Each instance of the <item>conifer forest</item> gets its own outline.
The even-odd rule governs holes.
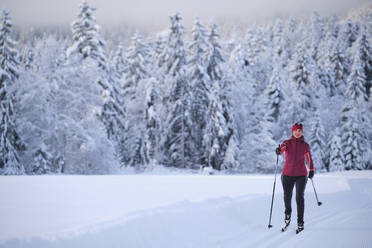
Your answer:
[[[131,31],[112,33],[105,32],[95,15],[99,10],[85,0],[76,7],[76,15],[64,32],[45,30],[24,31],[13,26],[12,13],[6,10],[1,11],[0,39],[0,175],[69,174],[116,174],[129,168],[138,173],[160,166],[195,171],[208,167],[219,173],[235,174],[242,173],[274,173],[276,159],[275,148],[291,136],[291,127],[296,121],[303,124],[305,141],[309,142],[316,172],[372,169],[372,4],[352,10],[345,15],[321,15],[316,12],[301,18],[288,16],[263,23],[254,23],[239,29],[226,30],[222,24],[214,21],[207,23],[197,18],[190,29],[185,27],[181,13],[170,14],[168,26],[154,33]]]

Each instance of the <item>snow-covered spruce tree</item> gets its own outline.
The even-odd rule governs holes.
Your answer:
[[[320,171],[325,171],[325,170],[329,171],[329,166],[326,160],[326,138],[324,128],[320,117],[319,110],[316,110],[316,111],[313,116],[311,123],[311,127],[309,141],[310,146],[313,159],[314,160],[315,170]]]
[[[342,108],[341,119],[342,145],[345,168],[346,170],[355,169],[361,170],[365,168],[368,150],[368,139],[364,122],[367,121],[365,109],[366,104],[365,100],[366,96],[365,92],[365,88],[363,83],[365,79],[363,68],[362,69],[360,58],[358,53],[354,53],[354,62],[352,67],[352,71],[348,79],[348,86],[346,92],[346,102]]]
[[[310,54],[312,58],[314,61],[318,61],[320,56],[321,56],[319,53],[319,49],[323,40],[325,29],[325,24],[319,13],[315,12],[313,12],[310,19],[310,32],[311,36],[310,43]]]
[[[220,156],[221,152],[221,148],[219,140],[224,134],[226,130],[225,129],[226,124],[225,119],[222,112],[222,107],[221,102],[219,96],[220,91],[218,83],[212,85],[210,89],[211,94],[208,103],[208,108],[206,114],[208,117],[204,130],[202,139],[203,145],[205,148],[206,155],[205,160],[206,165],[209,167],[220,170],[221,169],[228,169],[226,168],[221,168],[222,161]]]
[[[87,83],[96,84],[100,86],[100,96],[102,99],[102,109],[96,112],[97,116],[103,123],[106,129],[107,134],[117,147],[122,145],[116,141],[122,139],[116,137],[121,137],[123,128],[120,126],[124,119],[122,106],[118,106],[117,100],[122,98],[119,93],[118,83],[116,81],[119,77],[112,75],[115,71],[107,65],[107,60],[105,50],[105,43],[100,34],[100,28],[96,23],[95,17],[93,15],[95,8],[89,6],[86,0],[83,0],[80,6],[80,10],[78,14],[78,19],[73,22],[71,26],[74,42],[67,52],[69,59],[74,63],[82,63],[83,66],[96,66],[95,80],[85,82]],[[119,157],[122,158],[124,155],[120,153]]]
[[[275,53],[273,61],[274,70],[271,78],[263,93],[263,97],[260,96],[261,100],[257,100],[256,104],[249,106],[252,108],[251,113],[247,118],[247,122],[252,124],[246,127],[246,133],[241,146],[242,148],[240,154],[241,163],[246,165],[243,171],[251,172],[266,173],[273,172],[275,168],[272,164],[273,158],[273,149],[275,149],[276,145],[274,138],[275,129],[276,123],[280,115],[279,112],[284,100],[284,96],[281,87],[282,81],[280,68],[282,68],[282,63],[280,62],[279,56]]]
[[[274,57],[279,57],[283,67],[284,67],[288,64],[289,58],[289,40],[288,36],[287,31],[285,28],[284,23],[282,19],[278,18],[275,22],[273,29],[273,33],[272,44],[273,49]]]
[[[253,75],[248,56],[247,50],[247,46],[244,41],[240,40],[231,41],[231,52],[230,52],[227,63],[225,64],[227,72],[225,77],[231,77],[231,80],[237,84],[242,83],[249,87],[249,93],[253,98],[255,87],[254,89],[255,84],[253,79]],[[247,87],[243,87],[239,90],[242,90]],[[238,84],[237,87],[241,87]]]
[[[249,152],[248,161],[245,162],[250,164],[248,172],[269,173],[273,173],[275,170],[275,166],[273,166],[274,156],[273,151],[278,145],[274,140],[272,129],[274,124],[264,119],[262,119],[259,123],[255,129],[253,129],[254,133],[250,133],[247,137],[248,144],[247,151]]]
[[[266,48],[268,41],[266,40],[261,26],[254,25],[248,32],[247,37],[247,52],[249,65],[251,74],[253,78],[253,86],[255,91],[254,96],[257,101],[261,99],[259,96],[264,90],[269,79],[268,76],[272,70],[271,63],[271,53],[265,51],[269,50]],[[262,102],[257,102],[257,105],[263,106]]]
[[[360,111],[358,110],[357,101],[351,101],[348,106],[348,111],[343,113],[342,126],[342,136],[341,140],[342,144],[344,161],[344,165],[346,170],[360,170],[364,169],[364,163],[366,162],[363,158],[366,152],[366,145],[364,131],[361,127],[361,120]],[[345,112],[346,107],[344,107]]]
[[[171,25],[163,52],[159,57],[162,73],[164,76],[162,84],[167,88],[166,95],[163,99],[164,109],[166,118],[164,124],[164,128],[162,132],[165,134],[164,141],[162,141],[162,150],[164,154],[163,163],[168,166],[172,166],[181,168],[192,167],[191,160],[193,149],[191,146],[190,135],[192,121],[190,120],[191,116],[190,109],[190,88],[189,81],[185,72],[186,56],[183,38],[184,28],[180,21],[182,19],[179,13],[170,16]]]
[[[146,92],[146,107],[145,111],[146,129],[145,141],[146,153],[146,158],[147,156],[149,166],[152,167],[156,166],[159,160],[159,140],[160,140],[159,136],[160,132],[159,127],[160,122],[158,114],[158,99],[159,97],[157,89],[158,83],[154,77],[150,78]]]
[[[322,20],[319,20],[317,25],[313,24],[312,31],[316,33],[312,35],[312,41],[311,45],[312,57],[314,64],[313,72],[312,72],[314,79],[314,95],[318,103],[322,98],[318,92],[327,97],[332,97],[336,94],[335,88],[334,79],[332,71],[327,54],[331,48],[328,39],[335,39],[330,32],[326,32],[325,28],[326,22]]]
[[[300,41],[296,47],[295,53],[293,54],[290,66],[291,69],[290,74],[290,82],[287,86],[288,91],[287,92],[288,97],[285,98],[285,102],[283,105],[282,114],[279,119],[280,126],[285,127],[289,127],[296,122],[302,122],[306,123],[310,119],[311,113],[314,109],[313,96],[311,92],[312,86],[315,82],[313,71],[313,61],[304,48],[303,41]],[[283,133],[280,140],[287,139],[292,134],[288,133]]]
[[[332,49],[334,49],[333,47],[336,43],[336,38],[329,32],[327,32],[326,36],[325,41],[322,46],[320,52],[323,55],[318,65],[318,69],[321,73],[320,74],[319,82],[321,83],[326,90],[328,96],[331,97],[335,96],[337,92],[336,89],[336,74],[334,68],[335,68],[333,64],[330,60],[330,54]],[[342,77],[342,72],[341,75]]]
[[[250,162],[249,158],[250,154],[247,150],[249,147],[249,138],[246,136],[252,133],[251,129],[257,126],[259,122],[254,108],[255,96],[254,80],[252,77],[244,43],[239,43],[231,53],[228,63],[226,63],[227,69],[225,82],[232,84],[231,87],[231,92],[225,91],[235,97],[228,98],[232,109],[229,113],[235,120],[236,125],[233,130],[240,146],[239,157],[240,166],[238,170],[241,171],[247,172]]]
[[[311,77],[310,79],[311,72],[313,68],[313,62],[310,57],[305,48],[304,45],[303,41],[300,41],[296,47],[296,52],[293,59],[291,73],[292,71],[292,80],[294,84],[294,86],[298,89],[303,86],[309,86],[311,83]]]
[[[124,104],[124,92],[122,83],[120,80],[120,73],[116,70],[115,65],[111,64],[106,65],[107,79],[106,88],[103,92],[103,97],[104,103],[102,111],[99,117],[104,124],[106,128],[107,136],[110,140],[114,142],[115,146],[115,153],[118,160],[123,164],[127,159],[127,151],[125,141],[128,135],[126,126],[125,122],[127,117],[127,113],[126,108]]]
[[[357,40],[360,29],[359,23],[354,23],[351,19],[347,19],[342,25],[342,29],[341,32],[340,37],[342,41],[345,44],[346,48],[351,48],[354,42]]]
[[[299,27],[299,22],[294,16],[290,16],[288,19],[286,24],[284,28],[284,35],[288,40],[288,46],[286,47],[288,55],[289,62],[292,58],[292,56],[295,51],[295,46],[297,43],[301,38],[301,30]]]
[[[348,61],[345,57],[344,50],[342,49],[342,45],[340,41],[335,39],[329,39],[328,42],[329,52],[328,56],[329,60],[329,66],[331,70],[331,72],[333,76],[334,84],[337,91],[339,93],[343,92],[346,88],[346,78],[347,72],[349,65]]]
[[[105,67],[106,63],[106,56],[104,48],[105,47],[105,43],[100,35],[100,27],[96,24],[96,20],[93,13],[96,9],[88,4],[88,0],[83,0],[80,5],[78,17],[71,25],[72,32],[73,44],[67,52],[69,56],[69,54],[76,51],[81,54],[85,58],[90,57],[96,60],[101,67]]]
[[[361,67],[363,68],[365,77],[365,83],[364,81],[367,96],[370,97],[371,91],[370,93],[370,89],[372,86],[372,55],[371,48],[368,41],[366,33],[361,33],[358,38],[356,42],[356,46],[355,50],[358,55],[359,59],[360,57]],[[367,29],[365,28],[364,27],[363,31]]]
[[[222,47],[220,43],[220,37],[216,23],[212,22],[210,25],[209,38],[208,36],[209,45],[207,63],[207,72],[209,76],[212,81],[218,83],[221,87],[222,85],[222,79],[223,81],[225,74],[224,76],[222,65],[225,61],[223,56],[222,53]]]
[[[286,29],[289,33],[293,33],[297,31],[298,27],[298,21],[295,17],[291,15],[288,19],[287,23],[287,27]]]
[[[266,103],[266,114],[265,118],[269,121],[275,124],[278,120],[283,103],[284,99],[284,94],[282,86],[283,85],[283,81],[281,73],[283,69],[280,62],[279,63],[279,58],[274,58],[273,69],[273,71],[268,85],[265,91]]]
[[[253,66],[254,65],[258,62],[260,54],[264,51],[264,47],[265,43],[263,39],[263,33],[261,27],[256,25],[253,25],[248,31],[246,36],[247,48],[247,52],[249,65]]]
[[[164,51],[166,43],[166,39],[167,37],[165,33],[164,32],[156,35],[156,40],[154,41],[152,49],[150,51],[150,60],[153,65],[152,68],[152,73],[156,78],[160,79],[160,78],[165,75],[161,75],[162,71],[160,69],[164,64],[165,63],[164,59],[166,59],[162,55]]]
[[[283,34],[284,30],[284,23],[282,19],[281,18],[277,18],[275,21],[275,22],[272,29],[272,43],[273,51],[274,55],[280,56],[283,50],[282,43]]]
[[[229,60],[227,64],[228,68],[228,76],[231,76],[231,80],[235,83],[235,87],[237,87],[239,91],[243,91],[249,96],[249,100],[253,103],[255,101],[254,97],[255,93],[255,83],[253,79],[251,68],[249,65],[249,60],[248,55],[245,50],[247,49],[245,43],[239,42],[235,47],[231,53]]]
[[[262,98],[264,103],[263,112],[256,107],[254,107],[256,114],[248,117],[250,122],[256,124],[247,128],[247,133],[243,142],[241,158],[245,159],[241,162],[249,165],[243,171],[263,173],[270,173],[274,172],[275,168],[273,165],[274,156],[273,151],[277,145],[274,139],[275,127],[281,111],[282,105],[284,101],[284,95],[281,88],[282,82],[280,71],[279,71],[283,64],[279,62],[278,55],[275,55],[274,62],[274,70],[270,81],[265,90]]]
[[[126,61],[127,63],[126,69],[124,72],[124,85],[125,97],[131,100],[135,99],[139,96],[136,95],[139,86],[141,88],[140,84],[149,77],[149,73],[148,66],[149,62],[147,59],[149,54],[148,47],[142,42],[142,37],[139,33],[135,33],[132,38],[130,47],[128,48]]]
[[[305,112],[305,116],[314,109],[312,98],[311,89],[313,87],[314,81],[313,74],[312,73],[314,69],[314,64],[311,58],[304,47],[304,45],[301,41],[296,47],[296,51],[293,57],[291,75],[291,80],[293,84],[294,89],[292,94],[297,95],[300,105],[301,111]]]
[[[278,124],[280,128],[281,126],[281,131],[275,133],[279,136],[279,140],[285,140],[289,138],[292,134],[291,133],[290,127],[296,122],[301,122],[306,124],[309,119],[309,114],[308,112],[303,110],[301,106],[301,100],[299,94],[294,94],[292,93],[286,97],[283,104],[283,108],[279,117],[279,122]],[[286,129],[283,133],[283,127],[287,127],[287,131]]]
[[[8,11],[4,10],[2,12],[0,27],[0,105],[1,109],[0,116],[0,174],[10,175],[17,174],[24,174],[24,168],[20,161],[20,152],[24,149],[24,145],[17,131],[15,119],[15,113],[14,109],[15,101],[14,94],[12,91],[12,87],[19,77],[19,67],[20,63],[18,59],[19,55],[16,49],[16,44],[11,37],[12,27],[12,23]]]
[[[124,76],[124,74],[127,69],[126,70],[127,65],[126,56],[125,50],[123,46],[119,45],[117,50],[113,58],[112,64],[118,74],[120,81]]]
[[[34,158],[33,163],[31,174],[50,174],[52,171],[53,166],[51,162],[52,160],[52,155],[46,152],[47,148],[43,147],[40,148],[40,149],[36,151],[33,157]]]
[[[313,73],[313,77],[315,78],[314,83],[315,84],[313,88],[313,90],[315,86],[316,91],[322,93],[320,94],[316,94],[314,95],[317,102],[320,99],[322,94],[328,96],[326,97],[330,97],[334,96],[335,92],[334,82],[333,80],[332,73],[329,67],[325,64],[323,60],[319,60],[319,61],[315,66]]]
[[[333,37],[337,39],[340,33],[341,28],[341,24],[339,18],[340,17],[335,14],[333,14],[327,18],[326,26],[325,31],[325,33],[329,32]]]
[[[188,62],[187,69],[188,77],[190,81],[191,92],[190,97],[190,108],[192,125],[191,126],[191,136],[193,147],[192,156],[192,163],[196,166],[204,167],[207,163],[207,157],[210,151],[207,147],[204,146],[202,137],[204,137],[206,131],[205,129],[210,117],[208,114],[208,109],[211,91],[211,80],[207,72],[207,53],[209,48],[207,32],[203,25],[196,18],[192,31],[192,40],[190,44],[189,49],[191,56]],[[216,168],[216,163],[213,167]]]
[[[80,5],[80,9],[78,14],[78,18],[72,22],[71,27],[73,43],[66,52],[68,57],[75,53],[80,54],[85,59],[90,58],[97,62],[101,72],[97,78],[95,82],[102,86],[102,93],[107,95],[104,91],[110,88],[109,83],[107,79],[108,77],[106,69],[107,58],[105,50],[105,43],[100,33],[100,27],[96,24],[96,20],[93,13],[96,9],[88,4],[88,0],[83,0]]]
[[[31,49],[27,49],[27,50],[23,56],[23,60],[22,61],[23,65],[26,70],[30,70],[34,69],[35,57],[34,51]]]
[[[159,78],[160,78],[159,71],[160,73],[159,68],[164,63],[159,58],[161,55],[163,51],[165,44],[165,37],[163,33],[159,34],[157,34],[156,38],[157,39],[153,42],[152,47],[149,52],[150,52],[149,56],[150,64],[152,64],[151,69],[151,73],[154,77]]]
[[[217,163],[214,168],[225,170],[236,170],[238,163],[237,159],[238,145],[236,130],[236,122],[233,113],[233,109],[231,101],[232,81],[226,74],[226,67],[221,45],[220,42],[220,36],[218,32],[217,26],[213,21],[210,25],[210,29],[208,41],[209,41],[209,46],[207,58],[207,72],[211,81],[212,89],[211,91],[213,99],[219,101],[221,103],[215,111],[219,113],[213,113],[214,116],[221,112],[224,120],[217,118],[221,131],[218,136],[219,150],[216,159]]]
[[[178,13],[170,16],[171,25],[170,25],[167,36],[163,39],[159,35],[159,45],[157,48],[157,53],[159,53],[157,57],[158,73],[157,75],[160,83],[159,87],[160,93],[163,97],[163,103],[166,108],[170,95],[166,95],[170,93],[171,82],[173,78],[180,70],[186,63],[186,58],[185,47],[183,37],[184,32],[184,28],[180,21],[182,19],[181,15]]]
[[[366,77],[365,72],[363,66],[363,61],[361,57],[362,54],[358,52],[358,49],[355,50],[354,57],[351,72],[347,80],[347,85],[346,94],[352,99],[364,99],[366,102],[368,99],[366,92]]]
[[[238,141],[235,135],[232,135],[229,140],[228,145],[224,154],[223,161],[220,169],[230,172],[239,172],[239,165],[240,167],[239,160],[239,146]]]
[[[344,161],[341,143],[341,137],[339,128],[338,127],[330,140],[328,145],[329,151],[329,171],[340,171],[344,170],[345,166],[343,165],[343,161]]]
[[[251,110],[247,117],[246,123],[250,123],[245,128],[245,135],[244,135],[239,156],[241,165],[240,169],[245,172],[272,173],[275,168],[272,162],[274,158],[273,150],[277,146],[274,139],[275,115],[275,108],[278,107],[279,101],[284,101],[279,85],[274,85],[282,83],[275,80],[281,80],[275,77],[280,75],[274,75],[279,72],[274,70],[272,79],[264,92],[263,98],[263,102],[265,102],[263,115],[258,113],[263,113],[254,105],[248,106]],[[278,62],[273,66],[277,68],[281,67],[281,63]],[[280,116],[278,111],[277,116],[278,118]]]
[[[145,156],[145,132],[146,124],[144,110],[145,112],[146,86],[150,74],[149,63],[147,60],[149,54],[148,47],[142,41],[142,36],[136,32],[132,38],[131,44],[127,52],[127,65],[126,70],[124,73],[124,102],[128,112],[127,121],[128,136],[125,142],[125,145],[128,150],[128,158],[127,165],[135,167],[139,170],[142,170],[147,160]]]

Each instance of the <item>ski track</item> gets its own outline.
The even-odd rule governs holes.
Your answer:
[[[318,194],[319,200],[323,202],[322,206],[318,207],[313,191],[307,191],[305,195],[305,231],[295,235],[296,223],[296,206],[294,196],[292,200],[293,210],[291,224],[283,234],[280,229],[284,226],[284,209],[282,196],[279,192],[275,197],[272,222],[273,228],[267,229],[271,196],[266,194],[250,195],[232,198],[228,197],[222,197],[198,202],[182,201],[168,206],[134,212],[110,221],[106,221],[90,226],[80,227],[55,237],[36,237],[25,239],[14,239],[5,241],[0,247],[33,247],[37,248],[50,247],[122,247],[131,248],[172,247],[187,248],[191,247],[206,248],[286,247],[372,247],[372,229],[369,225],[372,221],[372,179],[356,179],[350,178],[348,182],[351,189],[331,194]]]

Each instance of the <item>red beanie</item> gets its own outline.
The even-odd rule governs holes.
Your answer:
[[[292,127],[292,132],[296,130],[296,129],[300,129],[303,130],[303,127],[301,123],[295,123]]]

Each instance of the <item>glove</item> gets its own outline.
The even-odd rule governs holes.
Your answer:
[[[308,178],[312,179],[314,175],[314,171],[310,171],[308,177]]]
[[[279,147],[277,147],[275,151],[277,155],[280,155],[281,151],[281,148]]]

